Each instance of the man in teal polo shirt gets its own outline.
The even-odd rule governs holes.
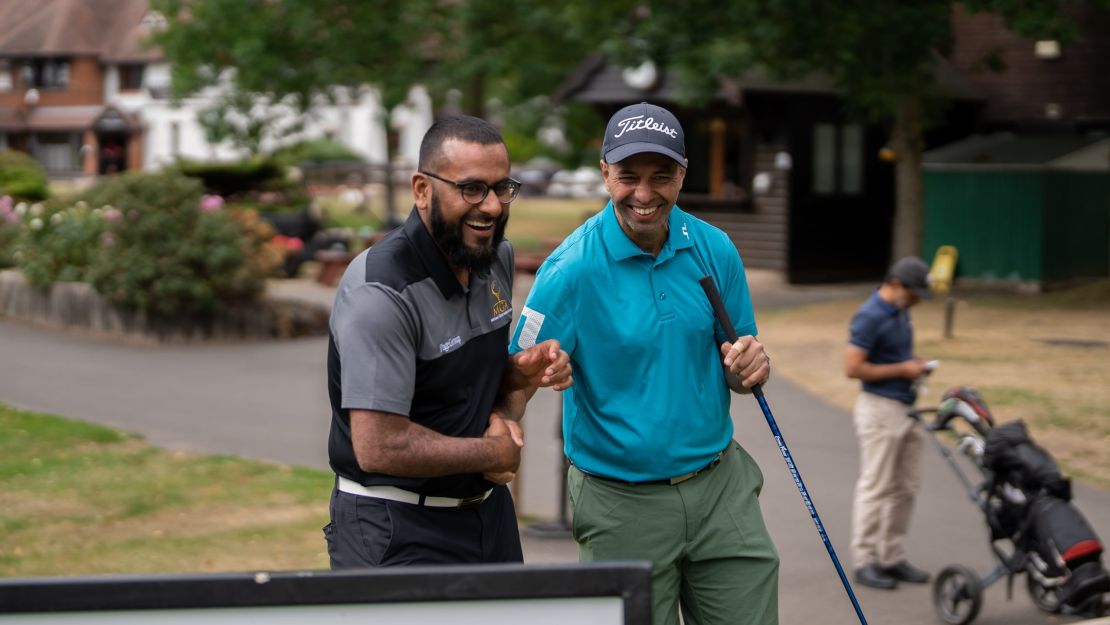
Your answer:
[[[652,561],[655,624],[677,624],[680,607],[686,624],[732,623],[777,624],[778,555],[764,525],[758,500],[763,480],[759,466],[733,439],[729,389],[743,393],[769,377],[769,360],[755,337],[756,327],[742,261],[727,234],[675,207],[687,167],[682,127],[672,113],[660,107],[641,102],[618,111],[608,122],[600,166],[612,201],[573,233],[542,264],[509,347],[513,353],[554,337],[571,357],[577,383],[564,393],[563,435],[569,460],[568,489],[574,513],[573,530],[582,561],[639,559]],[[735,344],[728,343],[697,280],[712,274],[741,337]]]

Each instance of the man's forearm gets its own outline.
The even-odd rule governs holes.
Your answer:
[[[536,392],[536,387],[529,386],[523,389],[504,392],[498,397],[493,410],[504,418],[519,422],[523,417],[527,403]]]
[[[445,435],[410,421],[405,417],[360,411],[352,411],[351,418],[352,440],[357,461],[364,471],[404,477],[436,477],[469,473],[482,473],[509,470],[519,461],[519,450],[509,437],[454,437]]]

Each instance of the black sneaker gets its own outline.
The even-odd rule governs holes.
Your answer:
[[[873,563],[856,570],[855,577],[857,583],[874,588],[881,589],[892,589],[896,588],[898,583],[896,579],[885,572],[876,564]]]
[[[897,580],[912,583],[927,583],[931,576],[926,572],[913,566],[906,561],[901,561],[895,565],[888,567],[882,569],[885,574]]]

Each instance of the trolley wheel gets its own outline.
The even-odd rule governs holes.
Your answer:
[[[1028,592],[1034,604],[1041,610],[1045,612],[1054,614],[1060,612],[1061,606],[1059,598],[1055,588],[1045,587],[1031,574],[1026,572],[1026,584]]]
[[[982,604],[982,586],[978,575],[969,568],[959,565],[952,565],[942,570],[937,576],[933,585],[933,598],[934,606],[940,619],[951,625],[967,625],[977,616]]]

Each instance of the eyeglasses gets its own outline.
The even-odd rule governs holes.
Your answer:
[[[420,171],[419,173],[443,182],[454,185],[458,188],[463,199],[470,204],[479,205],[485,200],[491,188],[500,202],[504,204],[509,204],[515,199],[523,183],[511,178],[507,178],[494,184],[490,185],[483,181],[476,181],[458,182],[440,177],[427,171]]]

